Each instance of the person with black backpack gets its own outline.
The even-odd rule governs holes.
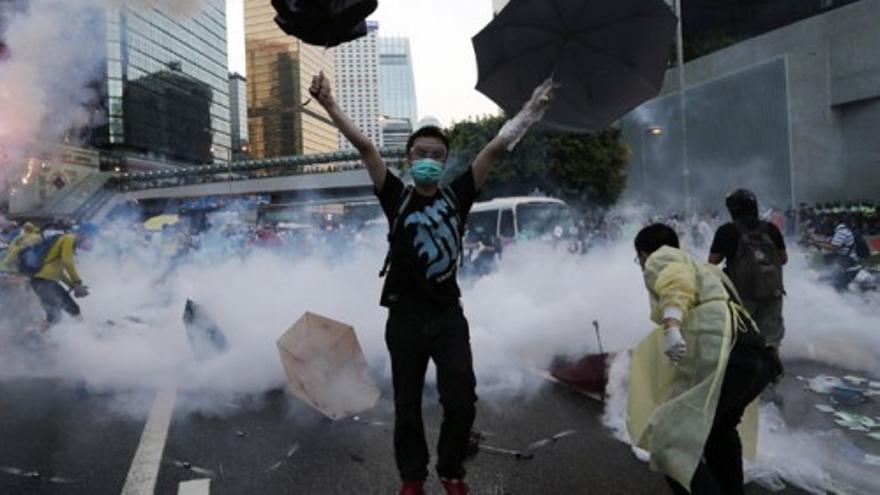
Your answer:
[[[783,315],[783,297],[785,293],[783,281],[783,267],[789,259],[782,232],[773,224],[759,219],[757,197],[748,189],[738,189],[726,197],[726,205],[732,220],[717,229],[710,249],[709,262],[716,265],[725,262],[725,271],[736,287],[744,306],[757,324],[762,335],[769,345],[778,349],[785,334]]]
[[[469,493],[463,463],[468,451],[471,430],[476,414],[476,382],[469,339],[469,327],[461,306],[457,274],[468,213],[492,166],[509,151],[533,124],[540,120],[552,96],[553,83],[549,80],[537,88],[521,112],[503,126],[497,137],[488,143],[461,175],[447,183],[441,182],[449,152],[449,140],[439,127],[427,126],[416,130],[407,140],[405,156],[415,185],[407,185],[387,168],[375,145],[354,125],[333,99],[328,81],[322,73],[313,78],[310,94],[320,103],[340,130],[361,155],[389,224],[389,251],[379,276],[386,276],[380,304],[389,309],[386,331],[386,343],[390,354],[395,407],[394,448],[397,465],[401,478],[400,495],[423,495],[430,457],[422,417],[422,397],[426,370],[430,360],[434,361],[437,373],[437,385],[444,414],[438,445],[437,472],[447,494],[462,495]]]
[[[47,316],[45,322],[40,330],[42,333],[61,320],[62,311],[74,317],[80,316],[80,307],[71,296],[70,291],[78,299],[89,295],[88,289],[83,283],[74,264],[74,253],[76,248],[91,249],[91,238],[97,234],[97,226],[90,224],[84,224],[73,233],[64,233],[45,237],[43,241],[19,253],[19,269],[22,274],[31,277],[31,287],[38,297]]]
[[[842,293],[856,277],[862,268],[862,262],[870,256],[870,247],[862,235],[856,230],[851,227],[852,221],[843,213],[832,215],[830,219],[830,225],[834,225],[833,235],[826,240],[814,240],[813,243],[819,248],[825,252],[825,262],[828,267],[830,280],[834,288]]]

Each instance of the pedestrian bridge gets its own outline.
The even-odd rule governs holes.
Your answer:
[[[340,152],[242,161],[224,165],[208,165],[129,173],[96,173],[81,182],[89,187],[77,184],[39,209],[33,216],[46,218],[103,219],[115,206],[126,202],[198,197],[266,193],[285,196],[315,196],[341,198],[354,197],[361,198],[372,194],[372,183],[358,153],[353,150]],[[384,148],[379,151],[390,167],[400,166],[406,152],[399,148]]]

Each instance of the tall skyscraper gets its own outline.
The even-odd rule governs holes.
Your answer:
[[[388,137],[401,134],[404,120],[408,122],[410,131],[417,120],[417,107],[412,59],[410,48],[409,39],[405,37],[383,37],[379,36],[379,102],[380,119],[384,135]],[[390,141],[383,138],[386,146],[390,146],[389,142],[394,140],[393,136]]]
[[[508,4],[510,0],[492,0],[493,9],[493,13],[497,15],[501,9],[502,9]]]
[[[336,50],[336,97],[341,107],[358,127],[378,146],[383,146],[382,132],[379,121],[380,114],[379,95],[379,56],[377,42],[379,23],[372,21],[367,21],[368,33],[365,37],[340,45]],[[347,150],[353,148],[344,136],[339,132],[339,148]]]
[[[247,107],[246,78],[240,74],[236,73],[229,73],[229,87],[231,134],[233,157],[248,153],[248,130]]]
[[[177,17],[159,8],[109,7],[104,10],[107,52],[104,88],[107,123],[92,131],[90,141],[97,146],[193,163],[227,162],[230,157],[230,137],[225,0],[203,0],[196,12],[189,16]]]
[[[284,33],[274,22],[275,12],[270,2],[263,0],[244,0],[248,99],[249,150],[252,156],[259,158],[328,152],[338,150],[337,128],[317,102],[309,102],[308,90],[312,77],[322,71],[330,82],[335,81],[335,50],[309,45]]]

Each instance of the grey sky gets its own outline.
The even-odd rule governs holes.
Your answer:
[[[478,115],[495,113],[498,109],[491,101],[473,89],[476,82],[476,65],[470,38],[492,19],[492,0],[379,0],[379,7],[371,18],[380,22],[380,35],[403,35],[410,38],[413,52],[419,118],[430,115],[439,118],[444,125]],[[242,0],[227,0],[230,70],[245,73]]]

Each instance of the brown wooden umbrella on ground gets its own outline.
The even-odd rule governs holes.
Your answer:
[[[380,396],[379,390],[367,373],[367,364],[353,327],[308,311],[276,342],[288,382],[293,393],[305,402],[332,419],[339,419],[372,408]]]

